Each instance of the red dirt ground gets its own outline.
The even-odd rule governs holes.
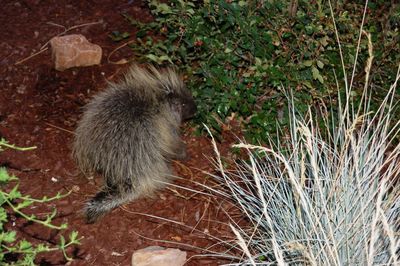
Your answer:
[[[64,192],[73,191],[68,197],[28,211],[44,217],[49,208],[57,207],[58,213],[53,223],[60,224],[66,222],[70,225],[68,231],[77,230],[82,238],[80,246],[68,249],[68,253],[76,259],[68,265],[130,265],[132,251],[152,245],[170,246],[188,251],[188,257],[206,253],[190,246],[206,249],[217,242],[210,235],[223,239],[230,239],[233,235],[226,223],[227,219],[221,208],[228,209],[230,204],[221,201],[218,205],[211,197],[170,186],[151,199],[138,200],[114,211],[95,224],[86,224],[80,211],[85,201],[95,194],[101,183],[101,178],[97,177],[93,180],[87,180],[79,171],[69,155],[73,137],[72,133],[81,114],[81,108],[96,92],[105,88],[107,80],[117,80],[126,65],[115,65],[107,62],[107,55],[120,44],[111,41],[107,34],[114,30],[135,32],[120,14],[124,11],[144,22],[152,21],[150,13],[140,1],[97,0],[93,1],[42,1],[38,0],[16,1],[5,0],[1,2],[0,25],[0,136],[19,146],[38,146],[34,151],[21,152],[9,150],[0,153],[0,165],[7,166],[10,172],[20,177],[20,191],[38,197],[55,195],[57,191]],[[92,42],[100,45],[103,49],[103,63],[98,66],[70,69],[60,73],[53,69],[49,50],[16,65],[21,60],[38,51],[50,39],[65,30],[49,22],[69,27],[96,21],[101,23],[78,28],[68,33],[82,33]],[[204,137],[194,137],[191,129],[185,128],[184,135],[191,159],[185,162],[173,164],[177,175],[183,177],[174,184],[194,188],[193,180],[200,183],[209,182],[207,176],[202,171],[214,171],[209,159],[214,156],[210,140]],[[40,241],[54,243],[58,241],[59,232],[23,222],[20,218],[11,215],[12,221],[7,227],[18,231],[20,236],[36,243]],[[37,257],[37,263],[43,265],[65,265],[66,261],[59,251]],[[185,265],[218,265],[229,261],[196,256],[190,259]],[[229,157],[229,146],[236,139],[228,129],[220,148],[222,154]],[[116,53],[113,61],[134,55],[126,48]],[[180,222],[182,226],[161,219],[149,217],[143,214],[153,215]],[[166,244],[163,240],[176,242]]]

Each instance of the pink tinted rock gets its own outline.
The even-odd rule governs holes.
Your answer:
[[[152,246],[146,248],[135,251],[132,256],[132,266],[182,266],[185,264],[187,255],[186,252],[176,249],[169,248],[165,249],[161,247],[157,246]]]
[[[102,50],[100,46],[95,44],[90,43],[83,35],[79,34],[73,34],[57,37],[55,37],[50,40],[52,51],[52,56],[56,70],[62,71],[69,68],[74,67],[95,65],[100,64],[101,59],[102,55]]]

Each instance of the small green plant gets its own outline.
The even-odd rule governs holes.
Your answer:
[[[66,254],[66,248],[75,244],[79,244],[78,233],[74,231],[70,233],[68,240],[60,235],[60,242],[56,245],[52,246],[42,243],[35,245],[24,239],[19,239],[16,231],[7,229],[5,225],[9,222],[9,214],[10,212],[25,219],[28,222],[36,223],[48,228],[59,230],[66,230],[67,224],[56,225],[51,222],[56,214],[56,210],[49,214],[44,218],[39,218],[33,214],[27,215],[23,210],[35,204],[39,204],[46,203],[63,198],[69,194],[58,194],[52,197],[43,196],[41,199],[34,198],[28,195],[23,195],[19,190],[18,181],[20,180],[15,176],[9,174],[3,166],[0,170],[0,265],[35,265],[35,257],[40,253],[60,250],[67,261],[72,259]],[[37,147],[22,148],[9,144],[5,139],[0,139],[0,152],[7,148],[24,151],[33,149]]]

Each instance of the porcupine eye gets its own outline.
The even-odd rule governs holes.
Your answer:
[[[182,105],[182,120],[187,120],[193,117],[195,114],[197,110],[196,106],[193,100],[192,99],[189,101],[182,102],[181,107]]]

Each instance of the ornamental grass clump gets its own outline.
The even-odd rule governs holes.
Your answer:
[[[393,101],[396,86],[395,82],[377,113],[369,112],[367,99],[359,106],[354,106],[349,97],[337,115],[325,120],[323,127],[318,126],[311,114],[307,118],[296,116],[292,105],[290,133],[287,141],[272,143],[270,147],[249,145],[242,143],[235,146],[248,151],[249,159],[237,163],[235,171],[228,171],[223,168],[220,157],[217,161],[222,175],[213,175],[225,188],[213,191],[233,201],[249,222],[250,228],[240,228],[231,220],[231,227],[237,237],[238,242],[248,259],[241,261],[254,265],[259,263],[284,265],[288,263],[318,265],[398,265],[400,249],[400,192],[399,188],[400,166],[400,145],[393,142],[400,132],[399,122],[393,123],[391,116],[395,107]]]

